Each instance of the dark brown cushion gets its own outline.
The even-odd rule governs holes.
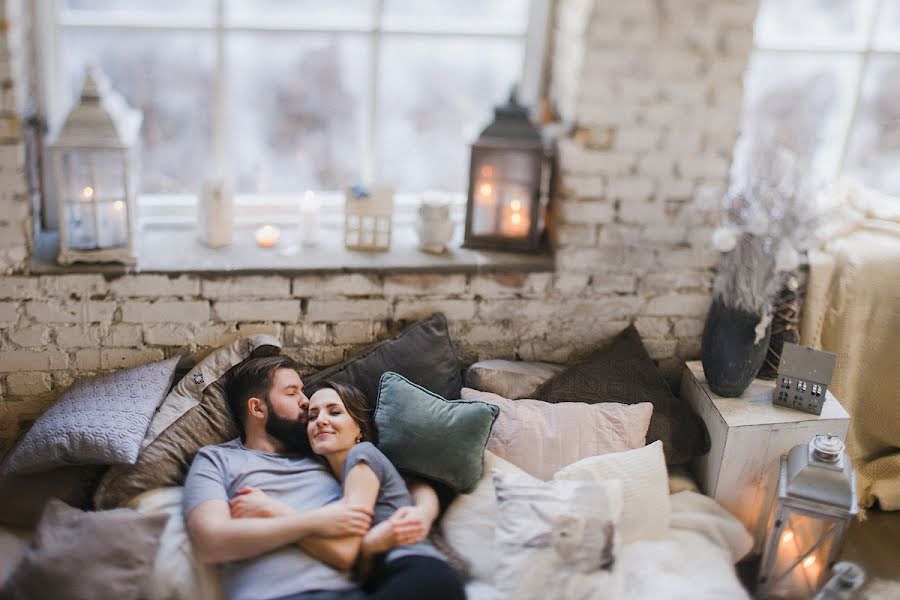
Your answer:
[[[586,403],[615,402],[630,404],[649,402],[654,406],[646,440],[648,444],[658,440],[662,440],[667,464],[682,464],[709,451],[709,437],[704,424],[687,403],[674,396],[663,377],[647,352],[635,327],[631,325],[612,341],[609,346],[593,353],[585,359],[549,379],[536,390],[535,398],[547,402],[582,402]]]
[[[165,514],[142,515],[129,509],[92,513],[80,511],[54,499],[47,506],[41,519],[32,545],[6,583],[0,596],[12,600],[32,600],[40,598],[52,598],[72,600],[132,600],[137,598],[143,581],[148,577],[155,560],[160,538],[169,516]]]
[[[380,378],[384,373],[390,371],[398,373],[413,382],[446,399],[459,399],[462,386],[461,366],[451,343],[445,315],[437,313],[413,324],[395,337],[372,346],[357,356],[303,379],[306,389],[314,389],[316,382],[329,379],[353,385],[361,390],[373,407],[377,398]]]
[[[225,399],[225,378],[232,366],[251,356],[280,353],[279,341],[270,336],[257,335],[243,338],[216,351],[195,366],[165,399],[158,414],[164,425],[151,426],[143,449],[134,465],[114,465],[104,475],[94,495],[94,504],[97,509],[107,509],[126,505],[131,499],[141,493],[161,487],[182,485],[190,465],[197,451],[204,446],[218,444],[236,438],[239,434]]]
[[[89,508],[95,488],[106,467],[93,465],[63,467],[37,474],[23,475],[7,475],[0,477],[0,524],[25,529],[32,529],[38,522],[45,507],[50,500],[55,498],[77,508]]]

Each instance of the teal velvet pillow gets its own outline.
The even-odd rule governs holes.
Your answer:
[[[498,406],[478,401],[447,400],[393,372],[385,372],[380,379],[374,420],[378,430],[378,447],[401,472],[416,475],[442,483],[459,492],[468,492],[475,488],[482,475],[484,451],[494,423],[499,413]]]

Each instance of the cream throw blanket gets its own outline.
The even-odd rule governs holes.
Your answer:
[[[837,353],[837,364],[830,388],[851,416],[848,447],[857,475],[860,504],[868,508],[877,500],[883,510],[900,510],[900,199],[886,197],[847,182],[837,185],[831,196],[837,205],[827,220],[828,227],[819,251],[810,254],[811,269],[801,328],[802,344]]]

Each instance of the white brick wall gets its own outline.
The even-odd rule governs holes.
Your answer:
[[[31,76],[22,44],[24,0],[0,0],[0,18],[9,24],[0,39],[0,85],[0,272],[0,315],[0,455],[11,444],[22,420],[35,418],[68,384],[87,373],[131,366],[189,350],[194,360],[241,335],[262,331],[277,336],[308,371],[338,362],[367,345],[398,332],[399,324],[439,310],[447,314],[454,341],[466,362],[489,357],[566,361],[585,354],[634,321],[650,353],[670,376],[677,376],[679,360],[698,357],[715,256],[708,248],[739,127],[742,78],[747,62],[757,2],[682,0],[676,3],[651,0],[558,0],[550,92],[561,114],[574,125],[571,137],[560,141],[560,193],[555,205],[556,267],[554,273],[372,274],[213,276],[140,274],[105,277],[97,274],[29,275],[31,221],[20,116]]]

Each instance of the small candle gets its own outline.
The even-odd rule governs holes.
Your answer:
[[[280,229],[272,225],[264,225],[256,230],[255,237],[258,246],[265,248],[269,248],[276,245],[280,237]]]
[[[300,204],[300,228],[299,232],[300,236],[300,240],[303,245],[311,246],[317,243],[319,203],[313,192],[309,190],[305,192]]]

